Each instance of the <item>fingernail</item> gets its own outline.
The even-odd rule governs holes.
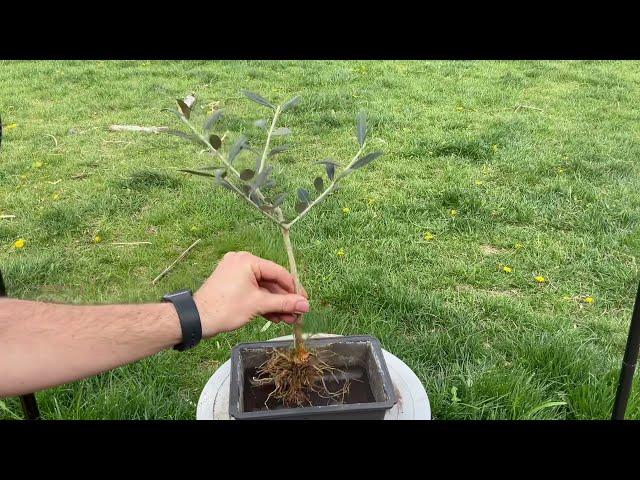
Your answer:
[[[304,313],[309,312],[309,302],[306,300],[300,300],[296,303],[295,308],[295,312],[298,313]]]

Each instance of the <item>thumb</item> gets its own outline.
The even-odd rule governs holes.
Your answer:
[[[295,294],[276,294],[265,291],[261,291],[257,304],[257,313],[261,315],[272,313],[287,313],[291,314],[296,313],[305,313],[309,311],[309,303],[307,299],[301,295]]]

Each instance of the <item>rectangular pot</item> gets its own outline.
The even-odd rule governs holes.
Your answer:
[[[343,363],[334,366],[346,369],[350,367],[357,368],[364,372],[366,381],[370,387],[368,391],[369,401],[358,403],[290,408],[282,408],[252,411],[245,411],[245,373],[263,363],[268,352],[273,349],[293,348],[293,340],[247,343],[238,344],[232,350],[229,414],[237,420],[252,419],[256,420],[279,419],[307,420],[316,419],[383,419],[387,410],[396,403],[396,397],[379,341],[371,336],[343,336],[345,337],[311,338],[306,340],[306,345],[314,349],[322,347],[338,354]]]

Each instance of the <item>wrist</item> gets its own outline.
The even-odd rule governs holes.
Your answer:
[[[196,294],[193,298],[196,306],[200,315],[202,330],[202,339],[208,339],[224,331],[221,327],[219,317],[215,307],[212,307],[211,304],[201,297]]]
[[[163,337],[165,339],[164,346],[166,348],[171,348],[182,341],[182,330],[180,324],[179,318],[174,306],[170,303],[163,302],[156,305],[159,311],[160,324],[162,325]]]

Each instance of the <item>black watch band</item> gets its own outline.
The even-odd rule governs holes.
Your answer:
[[[200,317],[195,303],[190,290],[184,290],[169,294],[163,296],[163,301],[167,301],[173,303],[178,315],[182,331],[183,341],[179,344],[175,345],[174,349],[182,351],[195,347],[200,341],[202,337],[202,329]]]

